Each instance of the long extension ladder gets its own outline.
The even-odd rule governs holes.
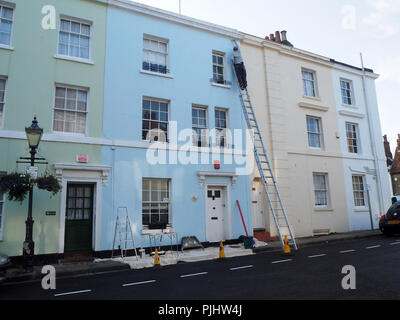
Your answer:
[[[247,88],[243,90],[239,87],[240,92],[239,96],[246,121],[248,129],[254,133],[251,134],[254,150],[255,158],[271,211],[279,236],[283,249],[284,247],[284,237],[287,236],[289,244],[297,251],[297,245],[283,205],[271,165],[269,159],[258,124]],[[234,71],[236,75],[235,68]]]
[[[112,259],[114,256],[115,247],[117,239],[118,234],[118,239],[119,245],[117,250],[120,250],[120,257],[125,258],[127,255],[127,250],[134,250],[136,259],[138,259],[137,249],[135,245],[134,240],[132,229],[129,218],[128,211],[128,207],[117,207],[117,216],[115,228],[113,244],[112,251]],[[120,213],[121,211],[125,212],[125,221],[120,218]]]

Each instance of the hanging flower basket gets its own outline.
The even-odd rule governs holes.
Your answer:
[[[5,193],[9,193],[7,199],[10,201],[16,201],[23,202],[30,189],[34,186],[34,181],[29,174],[11,173],[0,177],[0,190]]]
[[[57,194],[62,188],[62,186],[54,175],[49,174],[42,177],[37,178],[35,181],[39,189],[46,190],[52,193],[53,196]]]

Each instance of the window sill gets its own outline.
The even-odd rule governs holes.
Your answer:
[[[321,101],[321,98],[316,96],[309,96],[303,95],[303,98],[308,99],[310,99],[316,101]]]
[[[14,51],[14,47],[13,47],[9,45],[0,44],[0,49],[8,50],[10,51]]]
[[[329,207],[314,207],[314,211],[317,212],[333,212],[334,210],[333,208]]]
[[[357,106],[352,104],[350,105],[351,104],[346,104],[342,103],[342,106],[347,108],[358,109],[358,107]]]
[[[69,61],[81,63],[90,65],[94,65],[94,62],[92,60],[79,58],[67,56],[57,54],[53,56],[55,57],[53,58],[57,59]]]
[[[211,85],[214,86],[223,88],[227,89],[231,89],[231,86],[229,85],[220,84],[213,82],[211,82]]]
[[[72,133],[66,132],[62,132],[52,131],[52,134],[57,136],[70,137],[86,137],[86,135],[84,134]]]
[[[157,76],[166,78],[173,79],[173,76],[169,74],[158,73],[156,72],[148,71],[144,70],[140,70],[140,73],[144,74]]]
[[[354,207],[354,212],[361,212],[359,213],[364,212],[369,212],[369,208],[367,207],[356,207],[355,209]]]
[[[141,234],[144,235],[155,235],[164,233],[175,232],[173,228],[171,227],[166,227],[168,228],[161,230],[163,229],[142,229]]]

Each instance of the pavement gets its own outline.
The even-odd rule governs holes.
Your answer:
[[[149,268],[153,267],[153,257],[148,256],[144,259],[138,259],[131,257],[124,259],[117,258],[115,259],[97,259],[93,261],[60,263],[54,265],[56,270],[57,278],[67,277],[77,275],[89,275],[93,274],[134,269]],[[160,256],[161,265],[168,265],[182,263],[216,260],[219,256],[219,248],[211,248],[191,250],[187,252],[181,253],[176,258],[176,252],[167,252],[165,256]],[[342,241],[367,238],[381,235],[380,231],[361,231],[304,238],[296,239],[299,249],[314,245],[326,243],[334,243]],[[276,242],[265,243],[256,241],[256,246],[252,249],[243,249],[243,244],[237,245],[226,245],[224,248],[227,258],[246,256],[262,252],[280,252],[282,250],[280,241]],[[33,273],[24,273],[21,268],[12,268],[7,271],[6,282],[21,282],[41,279],[43,275],[41,272],[43,266],[35,266]]]
[[[202,261],[194,263],[182,263],[155,268],[146,268],[138,270],[126,270],[101,274],[80,275],[57,279],[55,290],[43,290],[40,281],[17,283],[5,283],[0,289],[0,301],[11,300],[100,300],[139,300],[138,307],[143,308],[143,300],[157,300],[153,303],[146,305],[146,313],[153,315],[158,309],[160,304],[165,305],[166,301],[177,300],[206,301],[213,300],[236,301],[254,300],[311,299],[323,300],[328,299],[351,300],[365,299],[382,300],[393,300],[400,299],[400,256],[400,237],[386,237],[380,234],[373,237],[356,238],[351,240],[337,241],[306,246],[288,255],[278,251],[267,251],[249,255],[216,260]],[[350,266],[353,270],[352,281],[354,288],[343,287],[343,283],[348,284],[347,270]],[[245,320],[249,310],[243,309]]]

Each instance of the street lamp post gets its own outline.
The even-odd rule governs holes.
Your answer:
[[[31,272],[33,269],[34,245],[33,236],[33,227],[34,221],[32,217],[33,190],[33,189],[31,186],[29,194],[28,216],[26,222],[26,234],[25,241],[23,244],[23,265],[25,272]],[[27,137],[30,150],[30,164],[33,168],[35,164],[35,157],[37,150],[39,144],[43,133],[43,129],[38,126],[38,122],[35,116],[30,127],[24,129]]]

